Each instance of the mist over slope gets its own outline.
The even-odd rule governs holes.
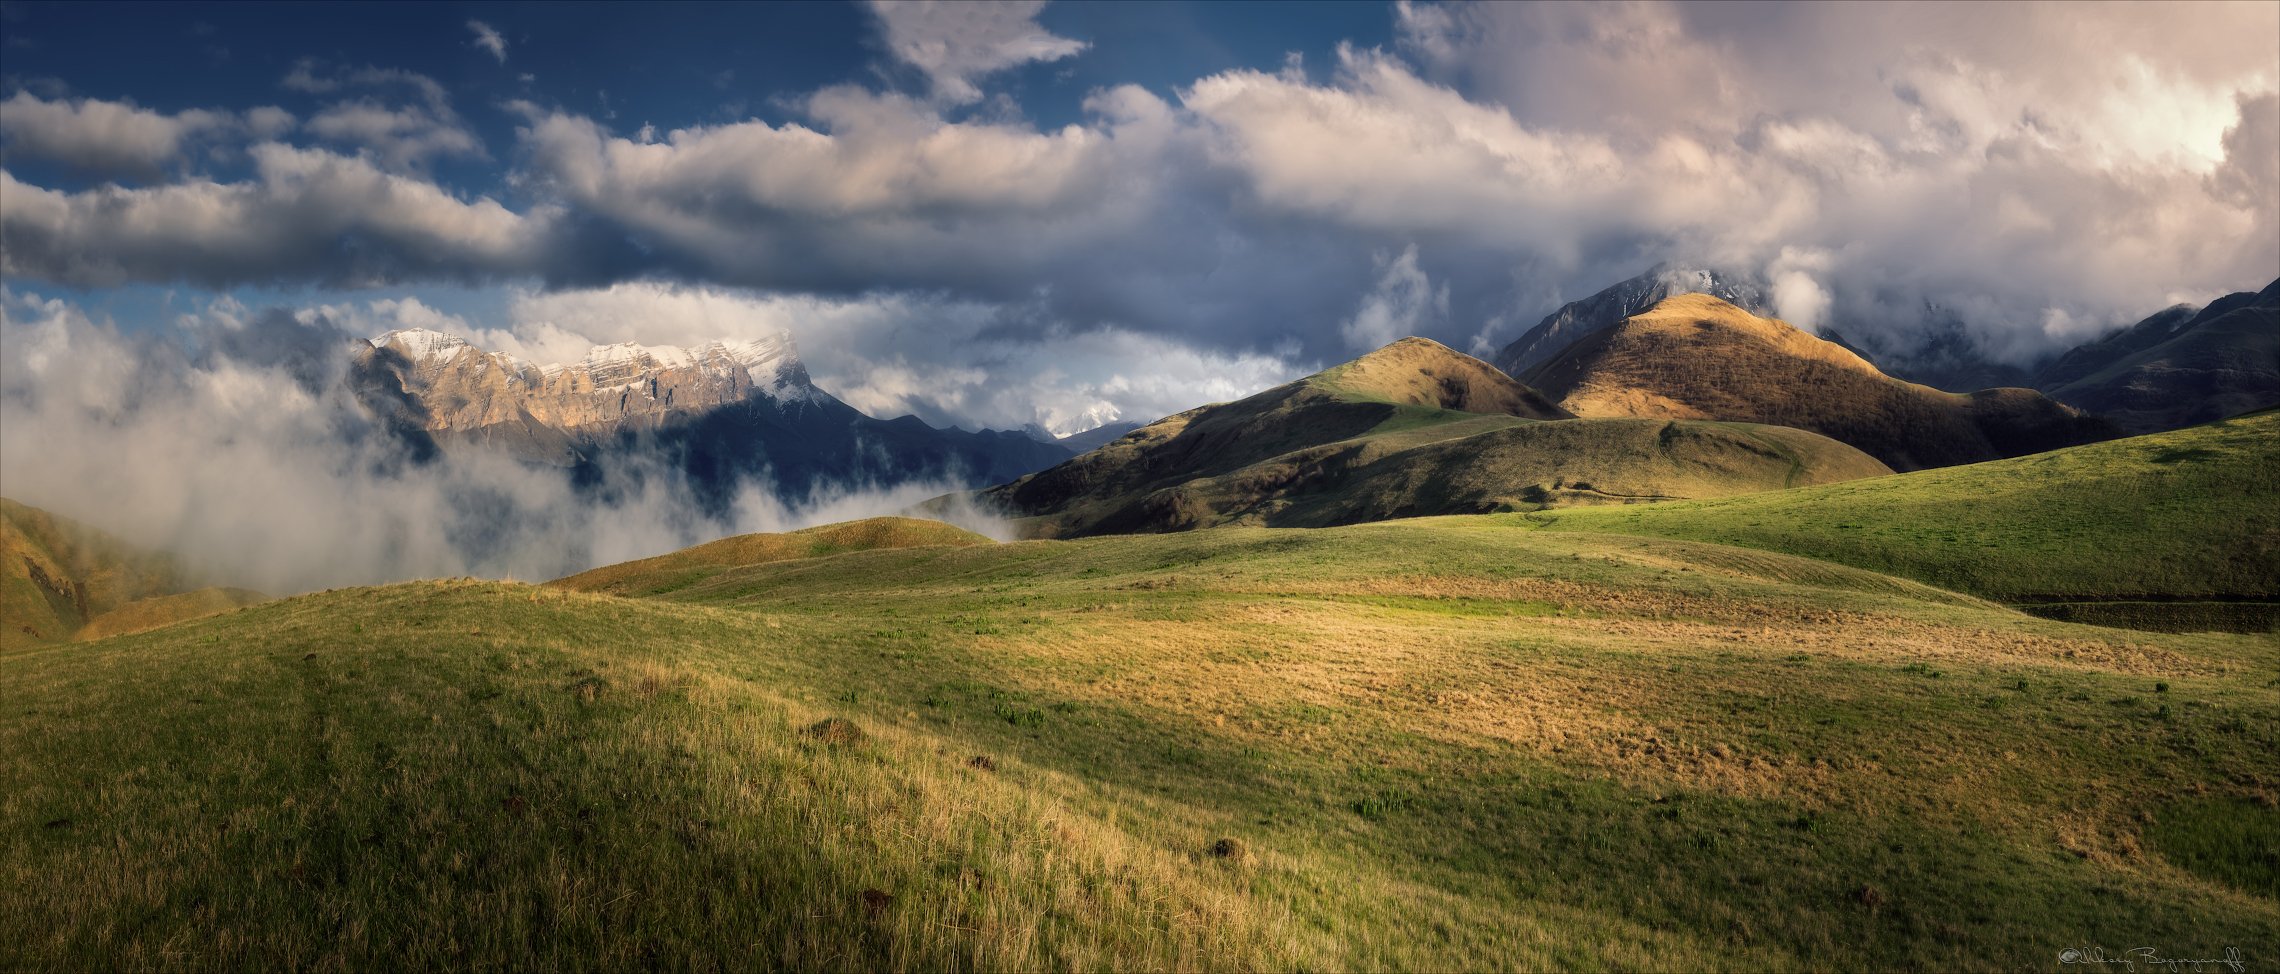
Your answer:
[[[98,526],[137,546],[176,553],[186,566],[219,583],[279,593],[407,578],[465,575],[543,579],[738,533],[785,529],[899,510],[926,498],[1021,470],[972,461],[1003,441],[1018,455],[1049,459],[1067,452],[1023,437],[935,430],[913,419],[876,421],[834,401],[805,400],[809,422],[767,423],[777,400],[752,396],[647,429],[562,438],[580,452],[570,469],[535,461],[515,448],[436,426],[435,384],[402,381],[409,357],[279,311],[202,324],[170,337],[124,335],[65,302],[9,296],[0,330],[0,477],[11,498]]]
[[[87,525],[0,496],[0,650],[139,631],[263,600],[263,594],[241,589],[207,587],[168,553],[138,548]]]

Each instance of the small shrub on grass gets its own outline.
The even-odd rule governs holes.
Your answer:
[[[803,730],[803,735],[814,741],[830,746],[854,745],[863,742],[868,736],[854,722],[838,717],[830,717],[811,725]]]
[[[993,706],[993,711],[996,716],[1013,726],[1027,728],[1041,727],[1045,719],[1044,711],[1040,708],[1019,706],[1008,702],[1000,701]]]

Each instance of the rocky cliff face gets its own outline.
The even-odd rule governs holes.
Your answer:
[[[691,348],[621,344],[595,347],[579,362],[540,365],[481,349],[453,335],[416,329],[391,332],[362,342],[351,380],[360,400],[406,442],[429,450],[480,449],[573,470],[581,483],[602,480],[601,470],[679,468],[706,505],[725,505],[739,484],[755,480],[791,497],[853,484],[884,488],[912,480],[984,484],[1008,480],[1067,458],[1073,450],[1011,432],[937,429],[909,416],[885,421],[864,415],[812,384],[789,335],[709,343]]]
[[[502,353],[482,351],[458,337],[426,330],[402,330],[369,340],[374,352],[393,352],[403,357],[399,372],[405,389],[426,407],[426,429],[440,440],[504,444],[526,459],[569,463],[578,440],[597,440],[628,431],[654,430],[677,417],[692,417],[728,405],[758,398],[792,410],[829,398],[812,385],[788,334],[747,341],[715,342],[689,349],[628,343],[594,347],[582,362],[535,365]]]

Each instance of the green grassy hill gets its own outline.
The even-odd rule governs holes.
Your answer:
[[[1619,532],[1708,541],[1797,554],[1906,577],[2009,602],[2280,603],[2280,412],[2268,412],[2217,423],[2006,460],[1781,493],[1641,507],[1534,514],[1527,521],[1556,531]]]
[[[502,583],[447,580],[302,595],[138,635],[0,653],[0,968],[422,968],[427,967],[925,969],[2051,969],[2069,944],[2157,944],[2181,957],[2260,949],[2280,926],[2278,646],[2263,637],[2134,633],[2044,621],[1912,581],[1776,553],[1649,537],[1520,530],[1498,518],[1442,518],[1310,531],[1235,529],[1086,540],[880,548],[789,560],[652,560],[609,581],[643,599]]]
[[[1426,340],[1411,337],[1343,365],[1234,403],[1208,406],[1167,418],[1066,463],[979,493],[984,506],[1007,512],[1027,537],[1061,537],[1182,530],[1223,525],[1324,526],[1389,518],[1673,498],[1710,497],[1885,474],[1889,469],[1859,451],[1814,433],[1741,424],[1683,421],[1577,420],[1488,364]]]
[[[196,586],[170,556],[138,549],[91,527],[0,497],[0,650],[68,641],[101,618],[107,620],[92,633],[100,635],[163,624],[262,598],[255,592],[215,589],[194,597],[174,597]]]

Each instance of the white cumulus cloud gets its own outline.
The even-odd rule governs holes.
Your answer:
[[[1036,23],[1035,16],[1045,6],[1043,0],[981,0],[977,2],[943,2],[939,0],[872,0],[871,8],[880,23],[887,48],[895,58],[921,71],[930,81],[935,97],[958,105],[979,101],[983,95],[975,81],[987,75],[1029,63],[1058,60],[1078,54],[1088,46],[1083,42],[1053,35]]]

